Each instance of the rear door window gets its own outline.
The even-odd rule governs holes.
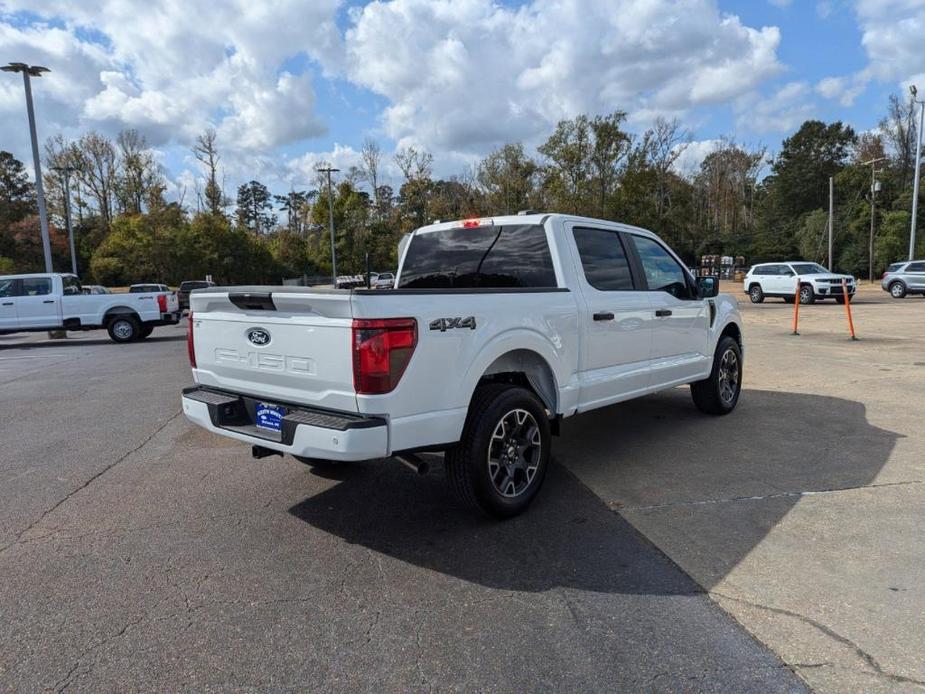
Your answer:
[[[907,266],[906,271],[909,272],[925,272],[925,262],[914,262],[916,263],[911,263]]]
[[[400,288],[556,288],[557,282],[544,226],[523,224],[446,229],[414,235],[407,250],[400,276]]]
[[[601,291],[629,291],[635,289],[628,259],[622,242],[619,235],[616,231],[583,227],[578,227],[573,230],[573,234],[587,282],[593,287]]]
[[[36,296],[47,295],[51,293],[51,279],[43,277],[41,278],[23,278],[20,282],[20,295],[25,296]]]
[[[63,288],[63,295],[78,295],[82,293],[82,288],[78,279],[73,276],[62,276]]]

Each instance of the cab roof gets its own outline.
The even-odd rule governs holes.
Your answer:
[[[45,272],[43,273],[30,273],[6,275],[0,276],[0,279],[20,279],[43,278],[54,276],[71,277],[77,277],[71,273],[49,273]]]
[[[651,231],[625,223],[582,216],[560,213],[531,213],[529,214],[519,214],[475,217],[442,222],[437,222],[420,227],[412,234],[426,233],[456,228],[458,228],[471,222],[471,226],[524,224],[531,225],[542,225],[551,218],[564,222],[570,221],[595,225],[605,225],[651,236],[656,236]]]

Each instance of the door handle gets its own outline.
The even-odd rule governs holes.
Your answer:
[[[657,317],[667,317],[672,315],[672,311],[668,309],[659,309],[655,311],[656,318]]]
[[[3,302],[2,306],[11,306],[15,304],[12,302]]]
[[[46,304],[53,304],[54,302],[54,300],[45,300],[41,303]]]
[[[609,321],[614,319],[614,314],[611,312],[598,312],[593,314],[593,321]]]

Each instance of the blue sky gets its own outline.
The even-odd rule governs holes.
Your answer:
[[[877,127],[889,95],[917,78],[925,84],[925,63],[916,49],[925,26],[925,0],[531,0],[503,4],[486,0],[351,0],[188,1],[181,6],[130,0],[0,0],[0,58],[48,65],[53,71],[34,86],[41,135],[73,138],[92,128],[111,135],[128,126],[138,129],[159,152],[175,194],[193,188],[202,174],[188,150],[197,133],[210,126],[217,129],[227,187],[256,177],[278,190],[309,185],[318,161],[332,161],[343,169],[356,164],[364,138],[377,139],[385,154],[385,180],[398,179],[391,155],[397,147],[412,146],[433,152],[438,175],[453,175],[505,141],[522,141],[530,150],[541,142],[560,118],[625,109],[630,129],[641,134],[659,116],[679,118],[693,138],[683,163],[690,171],[722,135],[773,150],[805,119],[843,120],[861,131]],[[8,77],[0,81],[0,146],[29,161],[21,86]]]

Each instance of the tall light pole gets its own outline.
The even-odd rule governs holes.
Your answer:
[[[876,205],[876,194],[878,191],[878,183],[875,176],[879,172],[874,165],[878,162],[886,160],[886,157],[880,157],[861,163],[862,166],[871,165],[871,183],[870,192],[871,218],[869,240],[869,282],[873,284],[873,267]]]
[[[336,281],[336,261],[335,238],[333,211],[333,202],[332,193],[331,174],[339,171],[339,169],[330,167],[317,168],[317,173],[325,173],[327,176],[327,184],[329,215],[329,225],[332,260],[332,284],[335,289],[337,288]]]
[[[925,125],[925,102],[917,100],[917,89],[915,85],[910,85],[910,90],[912,97],[913,103],[921,105],[920,114],[920,120],[917,135],[917,142],[915,156],[915,173],[911,227],[910,235],[909,256],[909,261],[914,260],[916,237],[917,215],[920,181],[920,169],[922,149],[922,132]]]
[[[77,257],[75,252],[75,248],[70,208],[69,177],[77,168],[70,166],[59,166],[51,168],[63,177],[65,205],[65,218],[69,241],[69,245],[71,258],[72,272],[76,277],[77,273]]]
[[[0,67],[0,71],[23,73],[27,109],[35,171],[35,182],[45,264],[45,271],[49,273],[53,272],[50,241],[42,178],[35,118],[32,98],[30,77],[40,77],[43,72],[49,72],[48,68],[37,66],[30,66],[24,63],[10,63],[6,66]]]
[[[834,181],[833,177],[829,177],[829,208],[828,231],[828,263],[830,272],[834,272],[833,243],[834,221]]]

